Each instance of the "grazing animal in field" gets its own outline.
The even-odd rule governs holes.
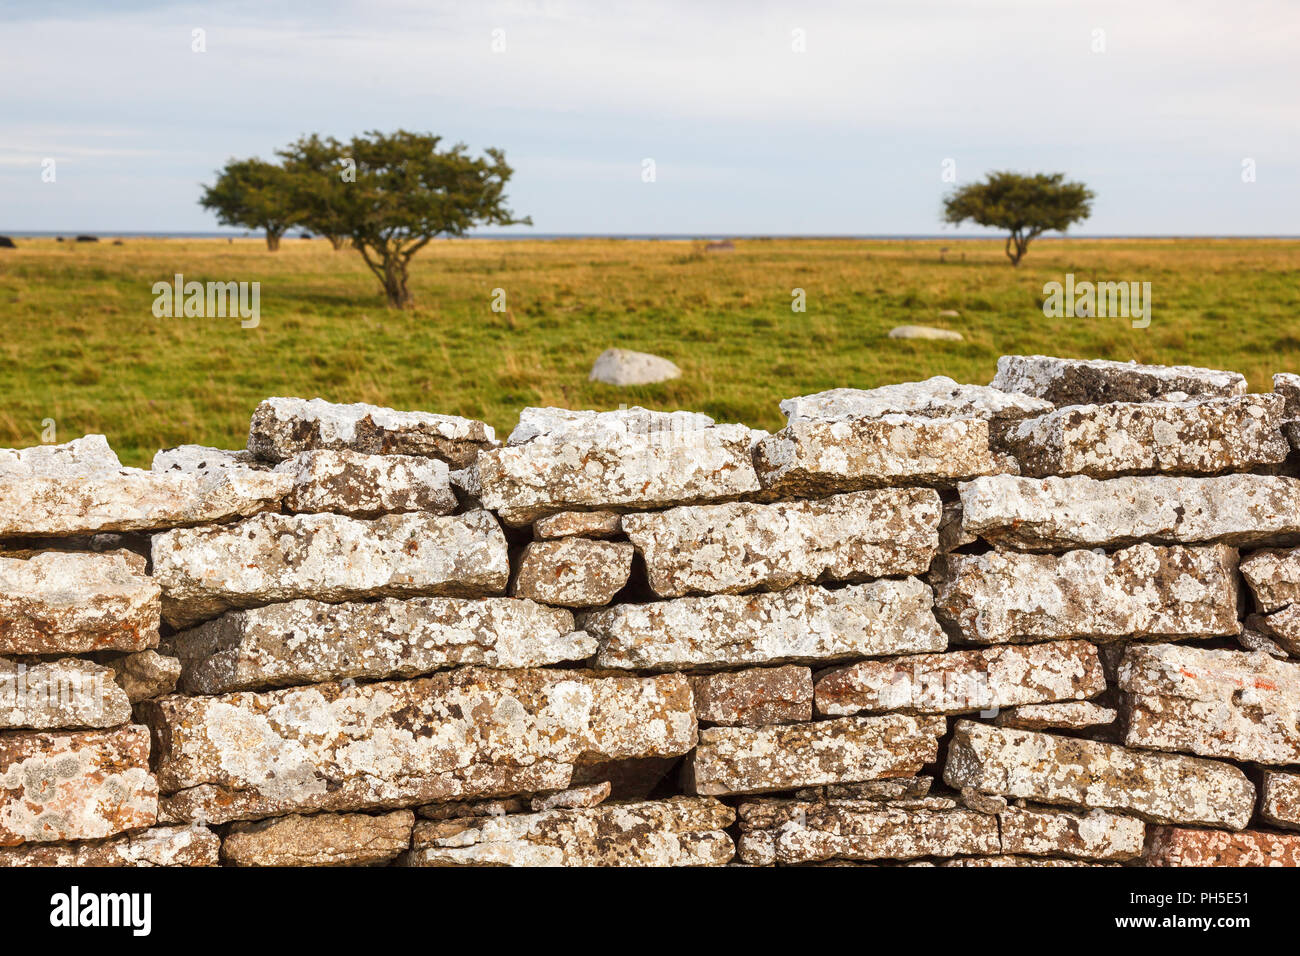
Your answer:
[[[16,248],[15,244],[11,238],[7,236],[0,236],[0,248]]]

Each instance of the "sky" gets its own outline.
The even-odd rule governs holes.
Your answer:
[[[1300,235],[1300,3],[1295,0],[1019,0],[778,3],[750,0],[457,3],[405,0],[167,3],[144,0],[6,0],[0,7],[0,231],[206,231],[219,226],[197,203],[202,184],[230,157],[263,156],[309,131],[343,137],[371,129],[431,131],[477,149],[500,146],[514,168],[509,205],[535,224],[509,233],[818,235],[958,234],[939,220],[945,193],[994,169],[1063,172],[1096,192],[1092,218],[1071,231],[1079,235]]]

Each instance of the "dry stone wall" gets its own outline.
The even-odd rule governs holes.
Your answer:
[[[1300,862],[1300,455],[1300,379],[1279,374],[1273,394],[1249,395],[1240,374],[1211,370],[1011,355],[988,387],[939,378],[869,390],[841,388],[781,403],[789,424],[773,435],[688,412],[527,410],[504,442],[485,423],[430,413],[275,397],[256,407],[245,450],[185,446],[159,452],[150,470],[123,468],[102,436],[0,453],[0,863],[13,866],[524,865],[1294,865]]]

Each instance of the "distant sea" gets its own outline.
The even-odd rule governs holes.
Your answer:
[[[1001,238],[998,233],[976,234],[798,234],[666,233],[650,234],[628,233],[517,233],[474,233],[467,238],[522,241],[542,241],[588,239],[687,241],[694,240],[788,240],[792,239],[827,240],[920,240],[987,241]],[[180,231],[90,230],[78,231],[20,230],[6,231],[0,228],[0,234],[28,238],[86,235],[93,235],[103,238],[154,238],[177,239],[260,238],[263,233],[242,231]],[[1108,239],[1299,239],[1300,235],[1165,234],[1069,234],[1043,237],[1051,239],[1097,240]],[[300,233],[292,230],[283,237],[289,240],[298,238]]]

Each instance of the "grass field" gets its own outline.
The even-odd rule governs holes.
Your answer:
[[[263,397],[282,394],[476,416],[507,432],[524,404],[613,409],[621,403],[692,410],[769,429],[780,426],[779,399],[836,386],[869,387],[944,373],[965,382],[988,383],[1001,353],[1035,353],[1214,366],[1242,371],[1254,390],[1268,389],[1272,371],[1300,371],[1300,242],[1281,240],[1039,240],[1017,270],[1004,259],[1001,241],[749,240],[730,253],[704,253],[700,243],[602,240],[441,242],[428,247],[413,263],[414,310],[394,313],[384,307],[378,285],[354,251],[333,252],[325,241],[290,240],[274,255],[258,240],[126,240],[122,246],[18,239],[19,248],[0,252],[0,447],[36,444],[45,419],[55,419],[58,441],[102,431],[127,464],[146,465],[157,448],[188,442],[242,448],[252,407]],[[1043,285],[1070,272],[1079,280],[1152,282],[1152,323],[1144,330],[1121,318],[1046,319],[1040,308]],[[154,318],[152,284],[180,272],[188,280],[261,282],[261,326],[245,330],[236,319]],[[621,389],[586,382],[591,362],[610,345],[655,352],[680,364],[684,377],[662,385]],[[901,324],[941,325],[962,332],[963,342],[889,340],[888,329]],[[806,290],[807,312],[790,309],[795,287]],[[492,311],[493,289],[505,289],[507,312]]]

